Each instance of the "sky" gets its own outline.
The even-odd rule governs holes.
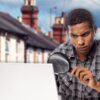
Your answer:
[[[72,9],[82,7],[80,8],[85,8],[91,11],[94,17],[97,27],[100,27],[100,0],[36,0],[36,3],[39,9],[39,17],[38,15],[39,21],[39,26],[40,26],[42,30],[46,32],[51,31],[51,26],[53,25],[55,16],[56,16],[60,15],[62,11],[66,12],[67,13],[71,11]],[[17,17],[22,15],[21,12],[21,8],[24,3],[24,0],[0,0],[0,11],[2,11],[8,13],[12,16],[16,18],[17,18]]]

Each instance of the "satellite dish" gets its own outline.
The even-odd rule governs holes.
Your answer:
[[[65,73],[66,72],[70,71],[70,66],[68,58],[63,54],[61,53],[56,53],[52,54],[50,57],[49,55],[48,63],[52,63],[53,65],[55,74]]]

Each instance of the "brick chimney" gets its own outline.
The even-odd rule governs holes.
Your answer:
[[[65,26],[65,20],[64,15],[60,15],[62,16],[59,16],[55,18],[55,22],[53,26],[52,25],[53,33],[53,39],[57,41],[59,43],[67,42],[66,41],[66,32],[67,30]]]
[[[28,25],[34,29],[36,31],[38,31],[38,15],[39,11],[37,6],[36,5],[36,0],[24,0],[24,4],[21,9],[22,15],[22,21],[23,23]]]

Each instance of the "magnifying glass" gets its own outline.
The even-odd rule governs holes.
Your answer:
[[[70,71],[70,64],[68,59],[67,56],[63,55],[65,54],[59,53],[56,53],[52,54],[50,57],[49,55],[48,63],[52,63],[53,65],[54,70],[55,74],[64,73]]]

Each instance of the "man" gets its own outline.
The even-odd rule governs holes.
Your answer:
[[[68,28],[70,40],[71,41],[63,44],[62,44],[58,47],[51,53],[52,55],[57,52],[65,54],[68,58],[70,62],[71,71],[61,74],[60,73],[58,77],[59,85],[59,92],[62,96],[62,99],[65,100],[100,100],[100,42],[94,39],[96,31],[96,27],[91,14],[88,10],[84,9],[73,9],[68,15]]]

